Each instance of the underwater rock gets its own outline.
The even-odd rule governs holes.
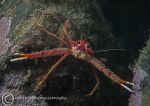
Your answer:
[[[6,53],[8,49],[11,45],[10,41],[9,43],[9,38],[7,38],[7,36],[9,32],[11,24],[11,17],[2,17],[0,20],[0,56]]]
[[[141,50],[140,55],[136,63],[135,64],[134,77],[133,81],[134,81],[136,85],[135,86],[135,94],[132,94],[130,98],[129,106],[149,106],[150,104],[149,99],[150,89],[149,91],[150,85],[149,86],[150,78],[150,64],[149,66],[150,60],[150,39],[149,39],[146,44],[146,47],[145,47]],[[138,68],[139,67],[141,68]]]
[[[97,73],[101,80],[101,84],[100,87],[94,95],[90,97],[85,97],[85,94],[89,93],[89,92],[95,84],[95,80],[91,71],[91,66],[85,62],[72,57],[67,58],[56,70],[56,71],[39,91],[35,92],[34,89],[37,83],[48,71],[53,64],[57,62],[60,56],[42,58],[38,59],[18,61],[14,62],[9,62],[13,58],[12,54],[16,52],[23,52],[28,53],[60,47],[63,47],[64,45],[58,43],[56,39],[50,37],[45,33],[39,30],[35,25],[35,23],[39,23],[51,32],[61,36],[64,22],[68,19],[71,21],[72,27],[70,36],[75,40],[85,38],[89,40],[94,50],[117,48],[123,48],[122,42],[114,35],[112,31],[112,27],[107,20],[103,14],[103,10],[100,4],[95,5],[96,0],[92,1],[84,0],[81,1],[77,0],[43,0],[39,1],[23,0],[24,1],[16,0],[5,0],[5,1],[0,8],[3,14],[7,16],[7,15],[12,17],[11,31],[8,35],[10,34],[9,38],[13,44],[12,48],[5,53],[6,59],[0,59],[5,64],[0,64],[2,66],[6,65],[6,67],[2,69],[0,67],[0,91],[1,89],[0,97],[6,92],[10,92],[14,94],[14,96],[21,96],[26,97],[30,96],[43,97],[54,97],[53,100],[37,100],[31,99],[20,101],[14,101],[14,106],[17,106],[23,104],[31,106],[38,104],[44,106],[59,106],[57,105],[66,106],[95,106],[99,105],[108,106],[113,106],[117,104],[117,106],[127,106],[130,93],[111,81],[98,71]],[[132,80],[132,72],[127,67],[129,63],[128,60],[129,57],[125,53],[121,55],[110,52],[110,54],[104,53],[95,53],[96,58],[107,57],[109,58],[105,65],[120,76],[128,80]],[[60,100],[54,99],[56,97],[64,97],[65,99]]]
[[[0,97],[2,97],[1,100],[2,98],[2,102],[0,102],[0,104],[1,106],[6,105],[10,105],[12,101],[12,105],[15,106],[24,106],[33,104],[31,105],[35,106],[39,105],[41,106],[45,106],[48,104],[43,100],[45,99],[35,99],[32,97],[37,97],[33,94],[27,96],[23,94],[25,94],[25,93],[22,88],[23,84],[22,86],[23,82],[23,76],[22,78],[21,74],[6,74],[3,78],[4,82],[1,84],[0,91]]]
[[[143,82],[144,78],[148,76],[148,74],[146,72],[139,68],[136,68],[134,71],[134,77],[132,83],[133,81],[134,85],[132,89],[133,89],[133,94],[131,94],[131,96],[129,100],[129,106],[141,106],[142,98],[143,94],[142,96],[141,83]]]

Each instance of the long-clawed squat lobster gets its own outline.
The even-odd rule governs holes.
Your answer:
[[[35,25],[37,26],[43,31],[47,33],[49,35],[55,38],[68,47],[66,48],[56,48],[51,50],[47,50],[31,53],[27,54],[23,53],[15,53],[14,55],[22,56],[17,58],[11,60],[11,61],[15,61],[27,59],[31,59],[43,57],[49,56],[62,55],[63,55],[58,62],[55,63],[48,72],[38,84],[37,83],[36,89],[40,89],[43,84],[49,77],[54,71],[59,64],[66,58],[70,55],[74,56],[76,58],[86,61],[91,64],[95,67],[101,72],[103,73],[109,78],[126,89],[131,92],[133,92],[127,85],[131,85],[133,86],[134,84],[130,82],[124,80],[119,77],[107,68],[105,66],[101,61],[95,58],[94,58],[93,54],[93,50],[89,47],[89,43],[85,40],[83,40],[73,41],[69,35],[68,37],[68,25],[70,24],[68,20],[64,23],[64,25],[63,29],[64,33],[63,37],[66,37],[66,39],[62,39],[56,35],[52,33],[51,33],[46,29],[39,24]],[[95,71],[96,70],[92,70],[97,82],[93,89],[91,91],[88,95],[91,96],[95,92],[98,87],[100,83],[99,79]]]

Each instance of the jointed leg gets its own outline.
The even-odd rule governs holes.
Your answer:
[[[134,83],[130,82],[127,81],[122,79],[111,71],[105,67],[105,65],[100,61],[95,58],[92,58],[85,60],[92,64],[94,65],[92,66],[95,66],[98,70],[102,72],[109,78],[120,85],[126,89],[131,92],[134,92],[126,85],[130,85],[134,86]]]
[[[62,57],[61,58],[58,62],[54,64],[48,72],[44,77],[38,84],[35,89],[35,91],[38,90],[49,77],[55,70],[58,65],[70,54],[68,53],[67,53]]]
[[[65,36],[64,33],[61,33],[60,35],[60,39],[65,40]],[[65,44],[61,43],[59,44],[63,45]],[[68,42],[67,41],[67,43],[68,43]]]
[[[68,33],[68,29],[70,22],[69,24],[69,20],[65,20],[67,21],[65,22],[63,30],[64,30],[64,37],[65,35],[70,44],[72,44],[72,40]]]
[[[67,42],[60,38],[56,35],[52,33],[51,33],[45,28],[39,24],[37,23],[34,24],[40,28],[40,30],[41,30],[45,32],[49,35],[60,41],[67,46],[69,46],[69,44]]]
[[[69,49],[61,48],[58,48],[50,50],[45,50],[37,52],[31,53],[16,53],[12,54],[15,56],[19,56],[19,57],[12,59],[11,58],[11,62],[20,60],[31,59],[37,58],[50,56],[61,55],[65,54],[68,50]]]
[[[94,87],[90,93],[86,95],[88,96],[92,96],[98,88],[100,84],[100,81],[98,76],[95,70],[93,68],[92,71],[96,80],[96,83]]]

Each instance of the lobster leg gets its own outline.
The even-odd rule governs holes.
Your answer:
[[[67,53],[62,57],[61,57],[59,61],[55,63],[44,77],[38,84],[35,89],[36,92],[39,88],[40,89],[43,84],[55,70],[58,65],[69,55],[71,54]]]
[[[66,37],[70,44],[71,45],[72,44],[72,40],[68,33],[68,29],[70,24],[68,19],[67,21],[66,19],[66,22],[64,24],[64,29],[63,27],[64,33],[65,38]]]
[[[41,30],[47,33],[47,34],[60,41],[67,46],[69,46],[69,44],[67,42],[60,38],[56,35],[48,31],[48,30],[38,23],[36,23],[34,24],[40,28],[40,30]]]
[[[85,95],[88,96],[92,96],[98,88],[100,84],[100,81],[98,76],[95,70],[93,69],[92,71],[96,80],[96,83],[94,87],[89,94]]]
[[[120,85],[126,89],[131,92],[134,92],[126,85],[132,85],[132,86],[135,84],[122,79],[111,71],[105,67],[105,65],[100,61],[95,58],[89,58],[91,59],[86,59],[86,61],[87,61],[97,68],[98,70],[102,72],[109,78]]]
[[[31,59],[43,57],[52,56],[65,54],[68,50],[67,48],[56,48],[58,49],[46,50],[38,52],[30,53],[16,53],[12,55],[19,56],[20,56],[20,57],[12,59],[11,58],[11,62],[21,60],[27,59]]]

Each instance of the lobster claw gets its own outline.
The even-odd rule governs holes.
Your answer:
[[[126,81],[122,81],[121,80],[120,85],[129,91],[133,93],[133,90],[131,89],[127,86],[125,85],[130,85],[134,86],[134,83],[133,83]]]
[[[23,60],[29,58],[25,55],[27,54],[19,53],[15,53],[12,55],[17,56],[21,56],[17,58],[15,58],[10,60],[11,62],[21,60]]]

